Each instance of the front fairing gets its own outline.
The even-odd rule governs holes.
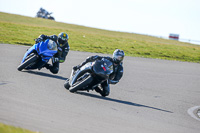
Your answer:
[[[72,86],[80,76],[87,72],[91,72],[92,70],[92,63],[90,62],[86,64],[80,68],[80,69],[76,71],[72,70],[72,71],[69,82],[70,86]]]
[[[37,50],[38,45],[36,44],[35,44],[31,47],[30,47],[24,55],[24,56],[21,62],[22,63],[25,61],[26,57],[34,51],[38,51]]]
[[[57,53],[57,48],[55,49],[50,50],[48,47],[48,43],[51,43],[48,41],[52,41],[48,39],[44,42],[39,43],[38,47],[39,49],[38,53],[42,58],[43,61],[48,61],[51,57],[52,59],[53,55]]]
[[[111,61],[106,60],[102,59],[101,61],[90,62],[81,67],[79,70],[75,71],[72,69],[71,75],[69,81],[69,85],[72,86],[76,83],[79,78],[84,75],[87,74],[91,75],[93,78],[93,80],[89,86],[89,88],[93,88],[104,82],[104,81],[108,79],[110,74],[113,73],[113,65]]]
[[[108,79],[110,74],[114,73],[113,72],[113,63],[112,62],[108,60],[103,58],[102,60],[98,60],[94,62],[93,66],[93,70],[95,74],[103,78],[104,79]]]
[[[22,64],[31,53],[35,53],[41,57],[40,59],[45,63],[47,63],[53,56],[54,55],[57,53],[57,44],[55,45],[54,43],[54,47],[51,47],[50,43],[51,45],[53,41],[48,39],[44,42],[42,42],[34,44],[33,46],[28,49],[23,58],[21,62]]]

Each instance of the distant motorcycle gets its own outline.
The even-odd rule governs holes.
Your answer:
[[[50,15],[53,13],[49,13],[47,16],[47,19],[54,20],[56,19]]]
[[[30,48],[28,49],[23,58],[20,65],[19,65],[17,69],[20,71],[24,69],[28,70],[31,69],[39,69],[39,70],[46,64],[47,64],[50,59],[57,53],[57,43],[52,40],[47,39],[47,40],[40,42],[39,42],[35,44]]]
[[[113,63],[110,61],[104,58],[103,59],[94,61],[95,62],[90,62],[86,64],[76,71],[72,70],[71,74],[70,79],[66,80],[63,86],[71,92],[82,91],[87,91],[96,89],[94,88],[101,85],[100,84],[107,80],[108,80],[109,76],[113,73]]]
[[[53,20],[54,20],[56,19],[52,16],[50,15],[53,13],[49,13],[45,11],[46,12],[38,12],[36,15],[36,17],[48,19]]]

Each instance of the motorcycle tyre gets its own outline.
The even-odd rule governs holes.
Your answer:
[[[26,61],[19,65],[17,69],[20,71],[27,67],[27,66],[33,62],[34,62],[38,59],[37,55],[33,55],[32,57],[26,60]]]
[[[68,91],[70,87],[69,83],[69,80],[66,80],[64,84],[64,86]]]
[[[89,76],[81,81],[77,84],[75,84],[75,85],[70,87],[69,90],[69,91],[73,93],[77,91],[82,89],[84,87],[91,83],[93,80],[93,78],[90,74]]]

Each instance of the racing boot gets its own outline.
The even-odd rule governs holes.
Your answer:
[[[46,64],[43,66],[47,69],[50,69],[52,66],[50,64]]]

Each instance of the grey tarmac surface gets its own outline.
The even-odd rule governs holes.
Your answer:
[[[24,54],[29,47],[16,45],[0,44],[0,119],[0,123],[3,123],[45,133],[121,133],[131,133],[135,132],[140,133],[199,133],[200,129],[200,121],[193,118],[187,113],[187,109],[200,105],[200,64],[184,62],[130,57],[125,57],[124,62],[124,75],[120,82],[116,85],[111,85],[111,92],[109,96],[105,98],[93,91],[87,92],[71,93],[63,87],[66,78],[70,76],[72,66],[76,65],[82,62],[87,56],[96,55],[95,53],[91,53],[74,51],[70,51],[65,62],[60,65],[60,70],[57,75],[51,74],[47,69],[18,72],[17,67],[21,61]]]

